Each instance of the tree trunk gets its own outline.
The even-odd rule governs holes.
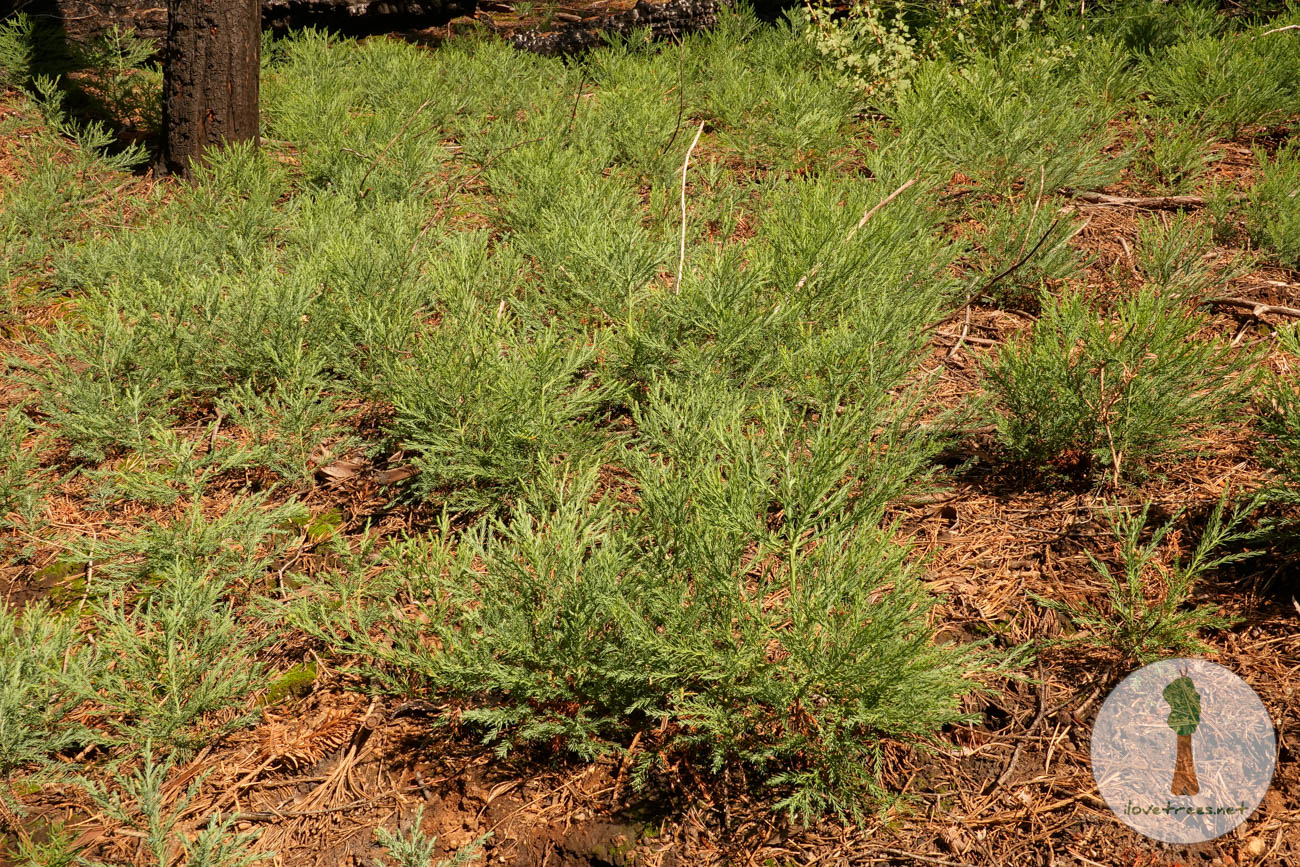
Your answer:
[[[1171,786],[1171,793],[1175,795],[1196,795],[1200,790],[1195,768],[1191,735],[1177,735],[1177,750],[1175,770]]]
[[[248,140],[258,143],[261,27],[261,3],[257,0],[168,0],[168,26],[164,60],[162,169],[186,176],[193,164],[202,162],[206,148],[218,143]]]

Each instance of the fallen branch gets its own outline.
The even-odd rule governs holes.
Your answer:
[[[878,847],[880,851],[890,856],[914,862],[932,865],[936,867],[973,867],[967,862],[960,862],[889,847]]]
[[[1137,197],[1118,196],[1091,191],[1078,190],[1070,188],[1062,188],[1060,192],[1064,195],[1092,204],[1130,207],[1153,210],[1168,209],[1182,209],[1203,207],[1206,202],[1205,197],[1180,195],[1172,196]]]
[[[1201,304],[1217,304],[1251,310],[1250,314],[1260,319],[1264,314],[1274,314],[1300,318],[1300,309],[1276,305],[1272,305],[1243,298],[1233,297],[1219,297],[1202,300]]]
[[[967,343],[985,346],[996,346],[1000,345],[1000,341],[975,336],[967,334],[961,336],[941,331],[935,331],[934,336],[955,342],[960,339],[964,342]]]
[[[215,813],[219,820],[230,819],[236,822],[266,822],[324,815],[369,807],[390,799],[396,798],[419,791],[422,787],[417,785],[379,795],[373,798],[366,798],[328,807],[305,810],[293,810],[251,811],[225,814]],[[295,779],[288,782],[297,782]]]
[[[1300,288],[1300,284],[1253,277],[1242,278],[1244,282],[1250,282],[1255,284],[1281,288]]]
[[[1047,699],[1045,694],[1047,683],[1043,676],[1043,669],[1040,662],[1039,670],[1038,713],[1025,729],[1003,771],[994,784],[994,789],[1003,787],[1011,778],[1015,771],[1018,762],[1023,752],[1026,738],[1035,730],[1046,715],[1048,710]]]

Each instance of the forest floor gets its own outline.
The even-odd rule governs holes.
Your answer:
[[[1217,504],[1268,488],[1279,476],[1261,420],[1300,360],[1277,336],[1300,319],[1300,260],[1261,239],[1233,202],[1256,195],[1270,160],[1297,161],[1298,97],[1211,129],[1202,150],[1166,166],[1152,141],[1221,99],[1132,85],[1079,109],[1086,147],[1052,180],[1064,130],[1039,106],[1019,152],[976,153],[954,133],[943,143],[841,98],[808,57],[742,27],[674,46],[620,49],[585,65],[532,58],[516,67],[490,37],[458,35],[456,23],[412,40],[294,41],[267,62],[265,156],[224,161],[197,187],[104,162],[18,87],[0,96],[0,167],[9,310],[0,314],[0,461],[0,585],[10,638],[48,617],[49,683],[12,701],[43,710],[0,739],[10,795],[0,801],[11,863],[201,863],[190,849],[215,815],[233,847],[286,865],[391,863],[375,829],[409,831],[417,806],[437,855],[513,865],[1013,864],[1155,867],[1300,863],[1300,606],[1287,537],[1201,576],[1179,610],[1211,604],[1232,623],[1199,629],[1194,653],[1237,672],[1261,697],[1279,737],[1274,784],[1250,819],[1229,835],[1191,847],[1161,844],[1129,830],[1100,799],[1089,763],[1090,728],[1107,693],[1140,662],[1094,636],[1066,611],[1108,605],[1103,562],[1122,574],[1126,555],[1107,515],[1148,508],[1148,526],[1175,523],[1139,580],[1159,603],[1164,579],[1194,550]],[[934,602],[923,620],[941,647],[978,643],[1016,660],[1010,678],[970,661],[969,689],[952,693],[965,718],[936,725],[928,744],[901,728],[871,735],[881,792],[861,820],[790,817],[759,764],[672,740],[695,724],[672,701],[601,724],[594,757],[568,749],[573,732],[529,739],[507,723],[504,756],[473,713],[516,701],[548,726],[578,700],[515,696],[485,681],[516,644],[461,650],[485,685],[479,697],[436,660],[453,633],[408,644],[394,618],[433,623],[444,586],[419,570],[491,570],[568,537],[527,535],[506,519],[540,489],[538,528],[560,527],[566,487],[535,468],[590,456],[594,482],[573,500],[610,506],[604,545],[641,545],[648,468],[624,453],[676,454],[671,432],[649,433],[657,378],[718,376],[759,414],[768,395],[814,406],[813,374],[763,344],[791,348],[853,305],[828,284],[869,268],[906,290],[932,260],[933,305],[894,294],[867,312],[906,323],[880,345],[909,355],[907,369],[882,384],[864,440],[897,422],[952,426],[867,522],[905,551],[905,563],[875,586],[876,600],[912,574]],[[1040,459],[1009,456],[1005,411],[989,389],[989,360],[1043,326],[1045,298],[1076,291],[1101,318],[1141,291],[1168,291],[1181,279],[1198,341],[1247,358],[1259,381],[1221,420],[1186,419],[1166,435],[1189,447],[1152,455],[1132,477],[1112,445]],[[197,620],[154,601],[177,562],[221,587]],[[500,30],[632,5],[517,7],[484,7]],[[509,367],[490,381],[447,357],[463,344],[546,372],[531,379]],[[769,288],[796,275],[831,300],[783,326],[778,311],[798,294]],[[612,652],[574,640],[553,668],[572,684]],[[1050,72],[1088,92],[1119,84],[1067,53]],[[832,215],[802,248],[786,196]],[[979,115],[999,135],[1023,131],[1008,100],[944,123]],[[1041,95],[991,62],[975,69],[989,91]],[[708,275],[745,260],[757,283],[751,298]],[[886,259],[854,258],[837,239],[856,223]],[[150,72],[107,79],[124,105]],[[679,267],[679,188],[684,170],[688,230]],[[797,588],[792,578],[754,610],[779,608]],[[761,519],[776,527],[796,506],[780,499]],[[457,416],[455,406],[496,400],[500,410]],[[1118,50],[1120,77],[1149,68]],[[122,783],[162,766],[152,789]],[[1292,517],[1294,507],[1270,501],[1260,516]],[[751,303],[768,331],[746,338]],[[544,150],[556,138],[572,143],[572,159]],[[916,419],[890,413],[918,399]]]

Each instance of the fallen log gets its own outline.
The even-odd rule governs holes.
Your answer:
[[[611,36],[627,36],[638,30],[648,30],[652,40],[674,39],[683,34],[710,28],[716,23],[718,10],[723,6],[730,4],[730,0],[674,0],[661,4],[653,4],[639,0],[631,10],[606,17],[572,22],[561,28],[550,32],[531,30],[514,35],[510,41],[519,49],[548,56],[577,54],[606,43]]]
[[[478,0],[263,0],[263,28],[278,32],[293,28],[317,26],[351,34],[363,34],[443,25],[455,17],[474,15]],[[161,44],[167,33],[167,9],[165,0],[0,0],[0,14],[22,12],[42,23],[60,30],[71,41],[85,43],[104,33],[113,25],[133,28],[139,37]]]

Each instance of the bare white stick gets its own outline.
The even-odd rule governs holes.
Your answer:
[[[681,194],[681,233],[679,257],[679,263],[674,292],[679,295],[684,266],[687,224],[686,195],[687,171],[691,154],[702,133],[705,123],[701,121],[693,140],[686,153],[682,169]]]

